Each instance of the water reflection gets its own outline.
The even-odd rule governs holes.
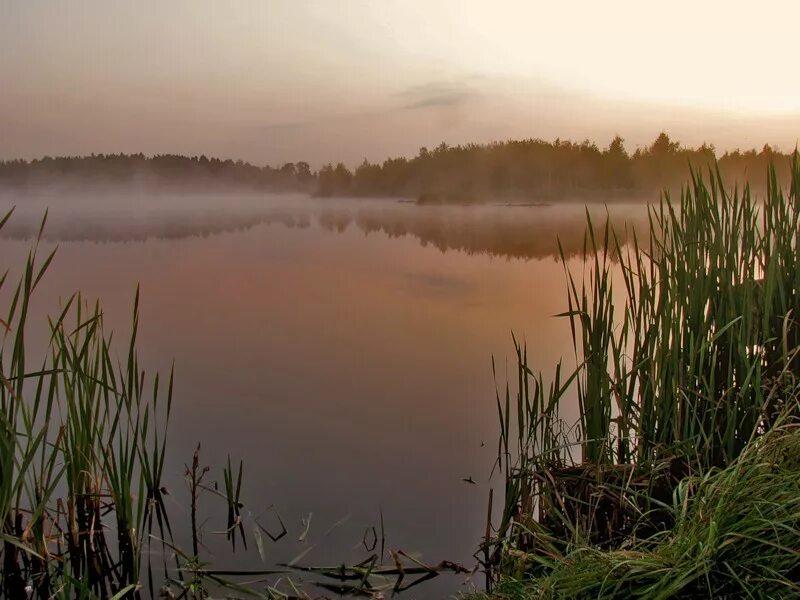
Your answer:
[[[55,208],[41,197],[17,206],[19,213],[1,234],[6,237],[27,238],[36,234],[41,216],[46,206],[51,210],[45,237],[65,241],[142,241],[150,239],[179,239],[189,237],[204,237],[227,232],[244,231],[263,224],[278,224],[291,228],[305,228],[315,224],[327,231],[342,233],[352,226],[365,234],[381,233],[393,238],[408,236],[444,252],[452,250],[515,258],[542,258],[559,256],[558,240],[566,256],[575,256],[583,252],[587,210],[597,224],[610,219],[623,243],[631,231],[624,226],[644,224],[645,212],[641,204],[591,205],[566,204],[562,205],[419,206],[412,203],[382,200],[316,199],[299,196],[276,196],[234,195],[222,198],[200,196],[194,199],[184,196],[161,197],[162,202],[143,205],[133,203],[83,202],[76,206],[72,199],[62,199]],[[4,205],[12,205],[6,197]]]

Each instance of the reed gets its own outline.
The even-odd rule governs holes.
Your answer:
[[[149,390],[137,357],[138,291],[134,305],[132,330],[125,363],[116,362],[110,336],[104,332],[102,310],[98,304],[91,306],[77,293],[66,301],[57,317],[49,321],[50,335],[43,363],[32,369],[27,363],[26,331],[32,299],[55,254],[55,250],[40,261],[39,237],[31,250],[18,281],[9,294],[9,308],[2,322],[3,333],[0,357],[0,520],[2,524],[3,560],[0,583],[6,597],[107,597],[137,595],[141,580],[142,554],[146,531],[153,532],[154,517],[162,540],[171,535],[160,491],[172,391],[171,376],[165,399],[159,399],[160,381],[156,375]],[[0,288],[8,283],[8,271],[0,278]],[[0,228],[10,219],[10,212],[0,222]],[[115,539],[108,539],[108,531],[116,531]]]
[[[787,411],[794,411],[797,398],[800,296],[800,166],[795,153],[789,187],[784,191],[771,168],[766,198],[756,199],[747,186],[727,191],[718,171],[694,173],[676,203],[667,195],[650,208],[648,230],[618,232],[608,223],[597,227],[588,216],[582,271],[563,254],[568,306],[562,316],[570,322],[575,365],[566,371],[560,363],[548,383],[528,367],[526,348],[515,340],[518,372],[515,392],[509,384],[497,400],[501,428],[498,462],[505,476],[505,505],[495,538],[484,544],[486,567],[497,577],[513,575],[546,579],[577,549],[602,555],[672,531],[683,521],[671,502],[688,480],[729,468]],[[578,402],[578,422],[564,423],[565,405]]]

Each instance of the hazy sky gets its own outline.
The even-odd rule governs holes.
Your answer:
[[[800,78],[796,74],[800,4],[797,0],[587,1],[357,0],[0,0],[0,158],[115,152],[209,154],[267,163],[307,160],[316,166],[328,160],[381,160],[392,154],[415,154],[419,146],[524,137],[591,139],[604,146],[616,132],[626,138],[629,150],[649,142],[663,129],[687,144],[714,143],[720,148],[760,146],[768,142],[788,151],[800,139]]]

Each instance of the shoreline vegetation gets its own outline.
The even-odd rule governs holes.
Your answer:
[[[782,153],[765,144],[761,150],[731,151],[719,155],[711,144],[689,149],[662,132],[649,146],[629,152],[618,135],[604,148],[588,140],[580,142],[533,139],[450,146],[444,143],[433,149],[421,148],[416,156],[391,158],[379,163],[363,162],[352,170],[342,163],[325,165],[315,172],[307,162],[287,163],[281,166],[258,166],[239,160],[177,155],[111,154],[0,161],[0,188],[35,191],[50,186],[80,189],[87,186],[134,185],[169,191],[220,191],[233,188],[265,192],[300,192],[322,197],[328,196],[406,198],[421,204],[476,204],[494,202],[517,204],[556,202],[607,202],[651,199],[665,189],[678,193],[685,182],[687,164],[701,170],[714,165],[730,184],[749,182],[752,191],[765,194],[768,184],[766,173],[772,164],[779,179],[788,178],[791,167],[791,153]]]
[[[515,340],[519,377],[496,396],[501,429],[496,467],[506,480],[502,517],[494,527],[489,520],[482,552],[489,590],[473,599],[774,598],[796,598],[800,593],[800,323],[800,166],[794,154],[789,187],[782,190],[775,169],[768,170],[768,194],[763,204],[755,201],[749,187],[728,192],[719,171],[696,172],[676,203],[667,198],[650,208],[650,229],[623,247],[613,227],[588,221],[582,273],[565,267],[567,306],[561,317],[569,319],[574,347],[574,366],[559,363],[551,374],[536,373],[529,367],[525,345]],[[580,413],[576,424],[564,420],[565,409],[577,401]]]

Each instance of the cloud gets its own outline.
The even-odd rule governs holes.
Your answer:
[[[403,108],[410,109],[416,109],[445,106],[450,107],[464,104],[478,95],[476,91],[465,82],[453,81],[434,81],[423,84],[411,86],[399,94],[405,101]]]

